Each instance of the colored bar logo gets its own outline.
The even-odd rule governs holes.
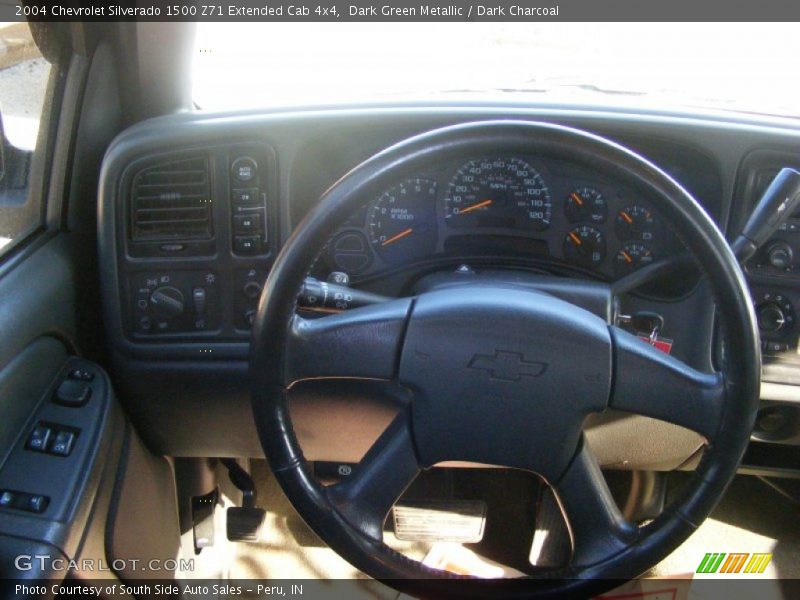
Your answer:
[[[771,561],[773,556],[771,553],[706,553],[696,571],[697,573],[712,574],[716,573],[721,574],[756,574],[763,573]]]

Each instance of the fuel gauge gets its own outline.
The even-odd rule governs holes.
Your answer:
[[[605,257],[606,253],[606,242],[602,232],[595,228],[587,225],[583,225],[575,228],[568,233],[564,240],[563,249],[565,258],[570,262],[589,267],[595,267],[601,264]]]

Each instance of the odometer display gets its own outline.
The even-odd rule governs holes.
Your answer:
[[[533,231],[543,231],[549,227],[552,214],[552,202],[548,188],[539,173],[527,162],[519,158],[472,160],[461,167],[451,180],[445,200],[444,217],[448,225],[455,228],[474,228],[517,229]]]
[[[391,264],[415,260],[430,254],[434,251],[436,239],[436,210],[435,206],[436,192],[436,182],[427,179],[413,178],[402,182],[386,191],[371,205],[368,213],[370,240],[372,247],[385,263]]]

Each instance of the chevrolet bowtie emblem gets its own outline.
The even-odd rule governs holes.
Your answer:
[[[522,376],[533,377],[541,376],[547,369],[547,363],[542,362],[525,360],[522,353],[498,350],[492,355],[475,354],[467,366],[472,369],[487,371],[491,378],[503,381],[516,382],[520,380]]]

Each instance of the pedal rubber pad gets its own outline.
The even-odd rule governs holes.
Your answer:
[[[259,508],[241,507],[229,507],[227,510],[227,519],[226,526],[228,540],[236,542],[253,542],[258,541],[265,518],[266,513],[264,509]]]

